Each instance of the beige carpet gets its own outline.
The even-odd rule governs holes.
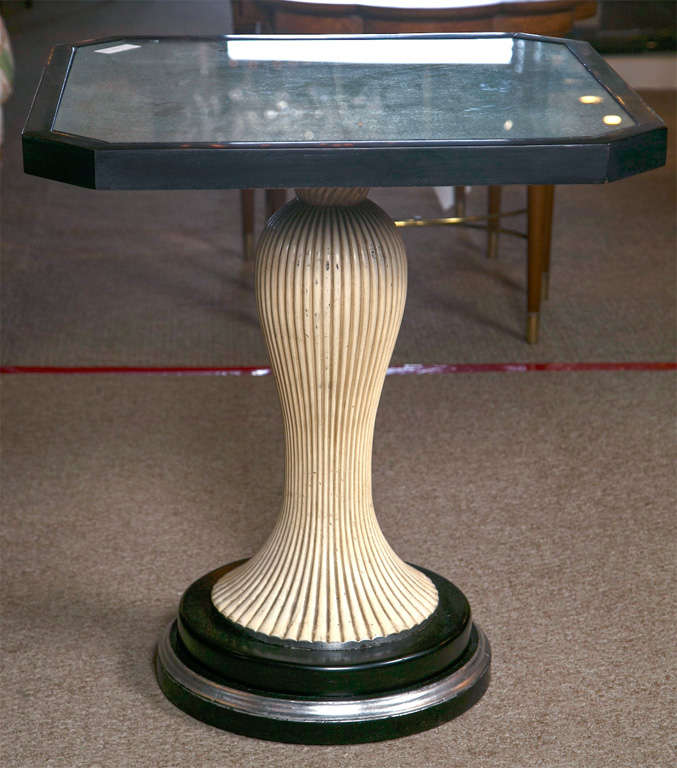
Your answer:
[[[0,380],[0,508],[2,512],[2,767],[13,768],[316,768],[461,768],[670,768],[675,763],[676,467],[674,373],[632,371],[389,377],[376,424],[373,487],[379,520],[398,553],[451,579],[463,589],[491,642],[494,656],[492,685],[478,706],[441,728],[401,740],[353,747],[306,747],[264,743],[212,729],[174,709],[158,690],[152,667],[154,647],[189,583],[208,570],[256,551],[269,531],[280,503],[282,472],[281,422],[272,379],[153,376],[3,376]],[[33,10],[4,2],[19,69],[17,92],[8,106],[2,187],[2,363],[8,365],[257,365],[267,359],[256,320],[249,269],[240,262],[237,192],[95,193],[22,175],[18,134],[49,43],[123,32],[210,33],[228,28],[227,3],[35,2]],[[442,230],[407,232],[411,289],[395,362],[450,363],[509,361],[675,360],[675,169],[673,152],[667,168],[608,186],[557,188],[552,295],[544,310],[542,341],[534,348],[523,343],[525,246],[505,238],[496,264],[483,259],[481,237]],[[375,190],[372,196],[394,215],[436,212],[430,190]],[[648,93],[647,97],[675,131],[675,93]],[[482,209],[484,191],[473,190],[469,205]],[[507,202],[521,205],[522,189],[510,188]]]
[[[480,703],[460,718],[425,734],[375,745],[324,748],[274,745],[218,731],[186,716],[165,700],[156,685],[151,663],[155,642],[175,611],[182,590],[194,579],[218,565],[253,553],[270,529],[280,500],[282,460],[281,427],[272,379],[121,377],[11,377],[3,382],[3,649],[4,767],[231,766],[373,766],[606,768],[669,767],[674,759],[675,492],[672,376],[647,373],[545,373],[399,377],[388,379],[378,419],[374,460],[375,499],[381,524],[399,554],[453,579],[468,594],[476,619],[489,635],[494,655],[492,685]]]

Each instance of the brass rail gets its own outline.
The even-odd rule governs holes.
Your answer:
[[[504,217],[521,215],[527,213],[527,208],[481,216],[448,217],[434,218],[413,217],[412,218],[394,221],[395,226],[400,228],[434,226],[448,226],[453,225],[474,229],[487,230],[486,226],[475,222],[486,222],[492,220],[496,220]],[[500,228],[494,231],[526,239],[527,234],[514,229],[506,228]]]

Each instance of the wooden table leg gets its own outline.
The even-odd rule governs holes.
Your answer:
[[[254,255],[254,211],[255,205],[254,190],[240,190],[241,212],[242,242],[242,254],[244,259],[251,259]]]
[[[287,197],[287,191],[284,189],[267,189],[265,194],[266,206],[266,219],[268,219],[280,208],[286,203]]]
[[[554,185],[546,185],[546,195],[544,215],[543,258],[542,256],[542,298],[547,300],[549,297],[550,273],[550,261],[552,241],[552,226],[554,210],[554,195],[555,189]]]
[[[454,216],[459,218],[466,216],[466,191],[465,186],[454,186]]]
[[[496,185],[490,185],[488,188],[488,195],[487,214],[490,217],[487,222],[487,232],[488,236],[487,243],[487,257],[493,259],[497,257],[498,253],[498,243],[500,223],[499,217],[501,205],[501,187]]]
[[[542,274],[542,263],[545,244],[545,228],[544,223],[548,198],[547,187],[543,185],[528,185],[528,255],[527,278],[527,324],[526,337],[529,344],[535,344],[538,340],[540,313]]]

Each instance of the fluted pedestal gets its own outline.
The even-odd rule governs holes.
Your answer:
[[[374,514],[371,487],[371,459],[374,424],[380,395],[404,309],[407,271],[404,245],[390,218],[366,197],[367,190],[348,189],[332,197],[327,189],[303,193],[270,219],[257,248],[256,285],[259,313],[282,405],[286,454],[284,497],[280,518],[266,545],[249,562],[225,576],[214,586],[213,603],[227,618],[249,629],[284,639],[329,643],[367,640],[409,630],[429,617],[439,601],[431,581],[400,559],[385,540]],[[338,198],[344,205],[328,205]]]
[[[407,272],[405,249],[391,218],[366,198],[367,189],[299,189],[296,198],[271,217],[257,247],[256,287],[259,312],[282,407],[285,437],[285,484],[280,516],[264,547],[248,561],[211,572],[186,591],[176,624],[162,642],[157,660],[162,688],[175,703],[198,717],[228,729],[281,740],[326,743],[384,738],[426,728],[461,712],[482,694],[488,681],[489,655],[487,640],[472,623],[466,598],[445,579],[403,562],[387,542],[376,520],[371,491],[371,453],[376,410],[404,308]]]

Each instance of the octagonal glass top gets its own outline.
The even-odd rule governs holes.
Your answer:
[[[442,184],[547,184],[604,182],[658,167],[666,161],[666,129],[662,122],[587,43],[521,34],[470,34],[408,35],[152,37],[98,40],[53,47],[23,133],[24,170],[29,173],[84,186],[109,189],[224,188],[342,186],[422,186]]]
[[[601,136],[635,122],[566,47],[560,43],[507,37],[489,37],[482,39],[317,39],[123,40],[77,48],[53,127],[57,131],[113,142],[293,143],[298,142],[370,142],[520,139]]]

